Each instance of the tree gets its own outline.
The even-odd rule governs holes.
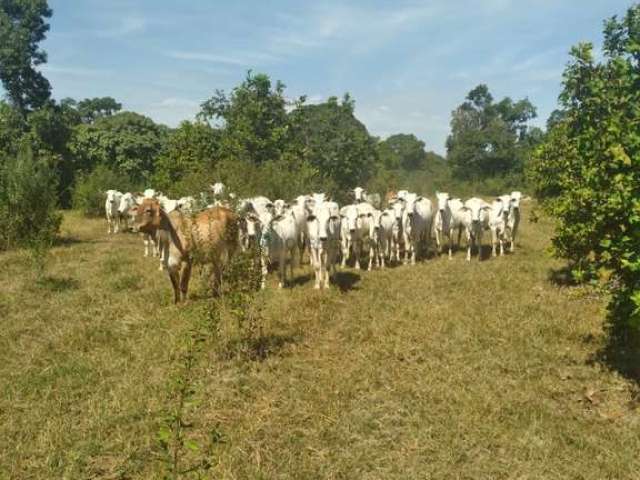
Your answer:
[[[273,87],[269,77],[263,73],[254,75],[249,71],[243,83],[232,91],[228,97],[223,91],[217,90],[214,96],[203,103],[198,118],[207,121],[215,120],[222,123],[223,130],[220,142],[220,156],[243,160],[258,164],[278,159],[287,146],[289,135],[289,123],[286,110],[287,102],[284,96],[285,85],[279,81]]]
[[[88,98],[77,102],[76,107],[79,115],[83,123],[93,123],[99,118],[110,116],[120,111],[122,107],[122,104],[117,102],[111,97],[97,97],[93,98]]]
[[[522,171],[524,163],[529,155],[532,141],[540,137],[536,131],[534,138],[529,138],[531,131],[527,123],[536,116],[536,108],[526,99],[515,102],[507,96],[496,104],[486,85],[480,85],[469,92],[464,103],[452,112],[451,127],[452,132],[447,139],[447,157],[457,177],[464,179],[478,179]]]
[[[426,157],[425,144],[419,140],[412,134],[397,134],[389,137],[378,144],[378,149],[379,161],[384,168],[392,170],[396,169],[413,170],[423,169]]]
[[[74,156],[75,166],[78,171],[89,172],[100,163],[117,172],[126,174],[135,182],[139,182],[150,177],[154,170],[154,163],[163,148],[169,133],[169,129],[162,125],[157,124],[147,117],[133,112],[122,112],[114,115],[99,118],[92,124],[81,124],[77,126],[69,143],[69,147]]]
[[[300,151],[303,158],[324,178],[321,183],[338,195],[358,185],[364,185],[375,172],[377,158],[376,139],[370,136],[366,128],[354,115],[355,103],[347,93],[340,103],[336,97],[331,97],[325,103],[314,105],[301,105],[290,113],[291,121],[295,132],[292,144],[295,149]]]
[[[1,0],[0,5],[0,78],[10,101],[15,108],[24,115],[31,109],[40,108],[49,100],[51,88],[48,81],[36,67],[46,62],[47,58],[46,52],[40,49],[38,44],[46,38],[45,34],[49,29],[49,24],[45,21],[53,15],[46,0]]]
[[[154,179],[154,184],[168,193],[173,194],[173,190],[182,190],[178,182],[191,175],[201,175],[205,172],[213,172],[220,156],[220,139],[222,132],[203,122],[194,122],[184,121],[170,134],[164,147],[156,163]]]
[[[640,54],[640,4],[630,8],[623,19],[613,17],[604,24],[604,61],[594,61],[591,43],[581,43],[571,49],[571,60],[564,73],[563,91],[560,96],[561,116],[557,116],[545,141],[537,150],[531,168],[531,175],[537,194],[544,199],[544,206],[558,222],[553,241],[555,254],[570,260],[575,277],[579,279],[598,274],[610,278],[612,297],[609,307],[614,326],[640,328],[640,132],[637,127],[640,123]]]

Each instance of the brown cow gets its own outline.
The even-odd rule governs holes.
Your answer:
[[[168,253],[164,259],[174,291],[174,302],[178,303],[186,299],[193,262],[212,264],[213,268],[213,292],[219,293],[223,266],[235,252],[238,244],[238,216],[232,211],[224,207],[212,207],[190,217],[177,210],[168,214],[162,210],[158,200],[146,198],[139,207],[136,224],[138,230],[151,233],[155,230],[161,235],[165,235],[169,246]]]
[[[397,192],[393,190],[389,190],[385,195],[385,207],[389,207],[391,203],[397,199]]]

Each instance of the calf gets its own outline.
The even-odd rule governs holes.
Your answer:
[[[105,212],[108,225],[108,234],[113,233],[118,233],[119,228],[120,218],[118,210],[120,203],[122,193],[116,190],[106,190]]]
[[[522,196],[521,192],[517,191],[513,191],[510,196],[509,211],[507,221],[507,228],[509,233],[510,247],[510,252],[514,252],[515,248],[516,234],[517,236],[520,219],[520,203]]]
[[[192,217],[188,216],[177,210],[168,214],[162,210],[157,199],[145,199],[140,206],[136,218],[136,228],[143,232],[161,231],[166,234],[169,245],[166,265],[173,288],[175,303],[186,300],[192,267],[195,261],[213,265],[213,282],[212,287],[214,294],[219,294],[223,267],[236,251],[237,240],[238,217],[232,210],[222,207],[216,207],[205,210]]]

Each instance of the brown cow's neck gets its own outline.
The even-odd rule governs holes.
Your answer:
[[[160,210],[162,228],[167,230],[169,232],[172,242],[184,257],[186,253],[183,240],[176,227],[169,216],[164,210]]]

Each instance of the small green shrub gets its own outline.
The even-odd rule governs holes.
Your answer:
[[[80,175],[76,183],[73,194],[73,208],[80,210],[85,216],[104,216],[105,192],[110,189],[115,189],[124,192],[133,190],[133,185],[129,178],[125,175],[117,173],[103,165],[99,165],[91,173],[84,175]]]
[[[43,269],[46,254],[59,230],[62,216],[56,211],[57,203],[57,183],[54,169],[50,166],[49,159],[35,157],[32,150],[28,145],[24,145],[17,156],[6,159],[0,170],[0,250],[18,247],[29,247],[34,253],[33,257],[39,269]]]

